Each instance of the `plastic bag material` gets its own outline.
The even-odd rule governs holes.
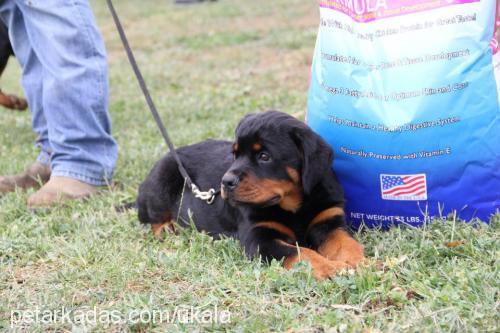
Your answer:
[[[452,216],[466,220],[478,218],[486,222],[500,207],[500,57],[495,36],[498,4],[494,0],[320,0],[320,26],[313,59],[307,117],[308,124],[332,145],[336,154],[333,166],[345,191],[347,219],[356,227],[363,223],[368,226],[388,226],[401,223],[418,226],[435,217]]]

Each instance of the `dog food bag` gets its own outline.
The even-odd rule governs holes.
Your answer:
[[[477,218],[487,222],[500,208],[500,83],[498,43],[495,36],[498,3],[494,0],[320,0],[320,26],[313,60],[307,119],[309,125],[332,145],[336,154],[333,166],[344,189],[347,202],[346,215],[353,225],[388,226],[401,223],[417,226],[435,217],[455,216],[468,221]]]

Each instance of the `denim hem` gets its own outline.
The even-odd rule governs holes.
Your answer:
[[[44,150],[41,150],[37,158],[37,161],[42,164],[46,166],[50,167],[51,158],[51,154],[48,152]]]
[[[103,177],[95,176],[95,174],[89,175],[89,173],[71,171],[64,169],[58,168],[51,171],[51,176],[55,176],[72,178],[94,186],[105,186],[109,185],[111,181],[111,177]]]

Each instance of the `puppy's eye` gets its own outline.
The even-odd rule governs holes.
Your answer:
[[[264,152],[260,152],[258,155],[259,162],[260,161],[265,162],[269,162],[271,160],[271,156],[269,154]]]

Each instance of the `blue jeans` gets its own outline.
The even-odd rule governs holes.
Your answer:
[[[42,149],[37,161],[51,166],[52,175],[70,177],[94,185],[104,185],[110,182],[117,159],[117,146],[111,134],[111,126],[108,110],[108,83],[106,54],[103,40],[99,32],[88,1],[83,0],[0,0],[0,17],[8,27],[13,50],[22,68],[22,82],[32,115],[32,127],[38,136],[36,144]]]

